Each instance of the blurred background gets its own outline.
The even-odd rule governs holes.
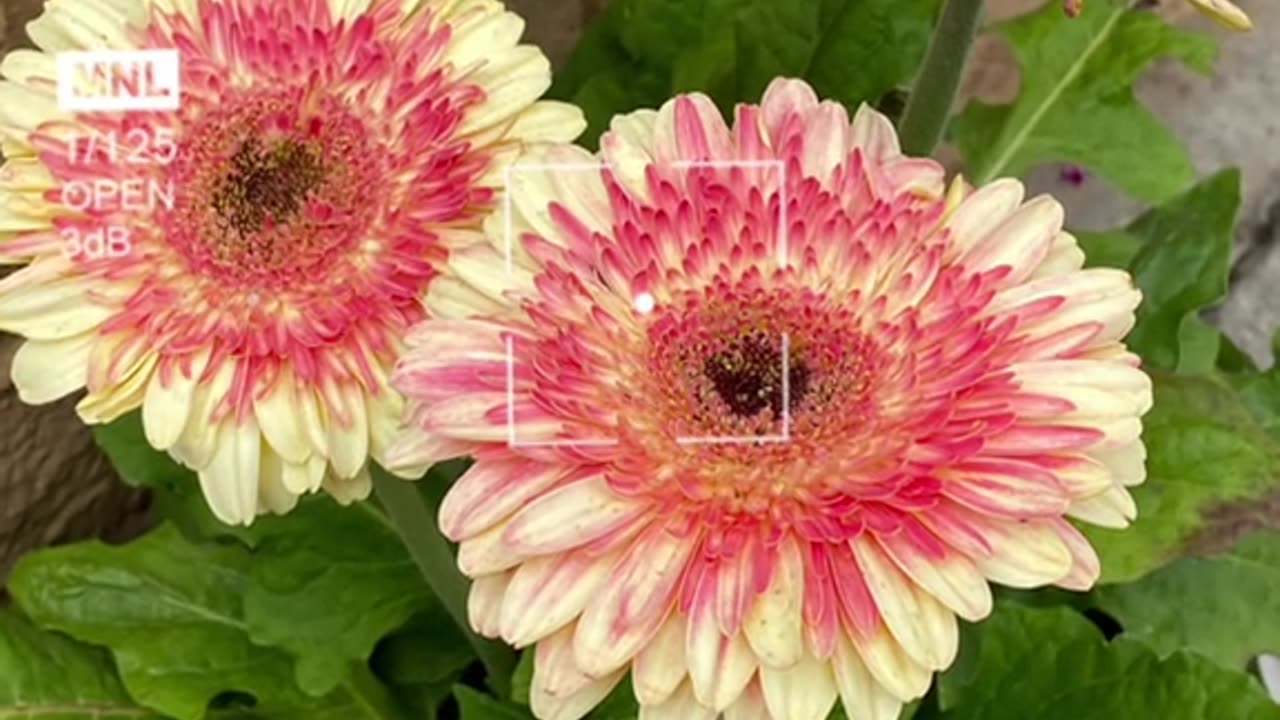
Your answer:
[[[1255,29],[1247,34],[1221,30],[1194,12],[1184,0],[1162,0],[1158,10],[1182,25],[1219,35],[1221,50],[1216,72],[1208,78],[1170,60],[1159,63],[1138,82],[1138,95],[1188,146],[1197,171],[1204,176],[1229,165],[1241,167],[1245,191],[1237,228],[1232,290],[1227,300],[1210,317],[1261,365],[1267,367],[1273,360],[1272,337],[1280,323],[1280,293],[1271,289],[1280,279],[1280,133],[1280,83],[1274,81],[1280,68],[1280,3],[1264,0],[1236,0],[1254,20]],[[13,337],[0,334],[0,583],[15,557],[35,547],[96,536],[122,541],[146,527],[147,497],[117,481],[106,459],[95,448],[91,434],[74,416],[75,397],[39,409],[22,405],[8,379],[9,360],[17,344]],[[1051,191],[1067,205],[1069,226],[1079,229],[1107,229],[1121,225],[1138,214],[1140,207],[1095,178],[1070,167],[1052,166],[1036,169],[1028,180],[1032,191]],[[540,45],[558,66],[568,57],[584,27],[601,12],[608,0],[505,0],[529,21],[525,40]],[[959,103],[975,97],[994,102],[1014,97],[1019,75],[1010,53],[994,36],[983,36],[974,47]],[[23,27],[39,13],[44,0],[0,0],[0,54],[27,44]],[[1044,0],[988,0],[987,22],[1018,15],[1043,4]],[[954,166],[954,155],[942,148],[941,159]]]

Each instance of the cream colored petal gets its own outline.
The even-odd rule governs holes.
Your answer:
[[[714,613],[709,607],[687,621],[685,655],[691,684],[698,701],[719,711],[725,710],[739,697],[753,677],[758,666],[756,658],[742,633],[726,636],[721,632]]]
[[[660,704],[641,704],[638,720],[714,720],[718,716],[716,711],[698,702],[689,683],[684,683],[676,691],[672,693]]]
[[[1147,454],[1145,446],[1142,442],[1138,441],[1122,447],[1090,450],[1089,455],[1098,461],[1105,465],[1115,483],[1126,486],[1134,486],[1142,484],[1146,478],[1146,460]]]
[[[1055,519],[1050,523],[1073,555],[1073,563],[1070,572],[1056,583],[1059,587],[1082,592],[1091,589],[1101,574],[1101,562],[1095,551],[1087,539],[1073,526],[1065,520]]]
[[[0,81],[0,135],[13,139],[18,139],[24,142],[41,124],[54,120],[67,120],[71,116],[58,109],[55,96],[50,92],[36,90],[24,85],[7,81]]]
[[[971,515],[971,523],[980,529],[993,550],[990,556],[977,556],[973,558],[980,571],[994,582],[1017,588],[1033,588],[1057,582],[1071,570],[1072,557],[1069,549],[1047,523],[1032,520],[1021,522]]]
[[[837,697],[837,688],[832,672],[831,663],[806,655],[800,662],[788,668],[777,668],[761,667],[760,676],[764,697],[770,711],[774,717],[792,720],[825,720],[835,704]]]
[[[238,423],[229,420],[217,428],[217,446],[209,465],[199,469],[199,480],[206,499],[214,515],[228,525],[251,525],[258,512],[258,503],[261,439],[260,432],[253,418],[249,417]]]
[[[215,408],[227,397],[234,371],[232,362],[223,362],[213,377],[197,384],[193,396],[192,407],[187,424],[179,440],[169,451],[181,462],[192,468],[203,468],[211,462],[218,443],[218,427],[212,420]]]
[[[855,720],[898,720],[903,703],[875,679],[847,637],[842,635],[838,640],[832,667],[834,677],[846,715]]]
[[[631,521],[650,510],[650,505],[645,501],[623,496],[613,491],[604,476],[596,476],[559,487],[535,500],[515,515],[506,534],[505,543],[515,550],[528,555],[559,552],[581,546]]]
[[[958,615],[974,623],[990,614],[993,604],[993,598],[987,580],[969,558],[949,548],[944,558],[926,557],[923,551],[911,545],[901,534],[877,539],[884,551],[910,579]]]
[[[447,537],[456,541],[482,532],[528,504],[566,477],[566,470],[561,466],[533,461],[516,456],[508,458],[481,458],[456,480],[441,503],[438,518],[441,529]]]
[[[685,655],[685,617],[677,612],[672,612],[652,640],[636,654],[632,667],[632,682],[635,695],[640,705],[658,705],[663,703],[675,692],[687,675],[687,667]]]
[[[523,647],[543,638],[562,627],[578,616],[589,600],[599,592],[607,591],[602,584],[619,558],[616,552],[601,556],[592,556],[584,552],[557,554],[533,558],[518,566],[505,594],[500,617],[501,636],[514,647]]]
[[[55,340],[81,334],[98,327],[117,313],[117,309],[90,299],[90,293],[100,281],[85,276],[48,277],[36,266],[30,266],[11,275],[0,282],[0,330],[38,340]]]
[[[653,162],[653,148],[657,111],[647,109],[616,116],[610,121],[610,129],[600,137],[601,156],[610,166],[614,174],[631,195],[639,199],[648,199],[648,193],[644,170]]]
[[[261,467],[258,502],[260,508],[279,515],[286,514],[295,508],[299,500],[299,495],[292,492],[283,484],[284,461],[264,441],[261,450]]]
[[[597,678],[588,675],[576,664],[574,646],[575,627],[571,625],[538,643],[530,694],[530,705],[535,716],[541,720],[577,720],[584,716],[608,695],[625,674],[625,668]]]
[[[161,373],[155,373],[148,384],[142,408],[142,421],[148,442],[157,449],[167,450],[180,440],[194,409],[195,388],[207,362],[207,353],[194,360],[189,373],[185,372],[176,364],[171,367],[166,383]]]
[[[851,125],[850,146],[861,149],[869,161],[882,162],[896,158],[902,155],[896,132],[890,120],[884,115],[865,103],[861,103],[855,112]]]
[[[1074,501],[1068,510],[1068,515],[1092,524],[1113,529],[1125,529],[1137,516],[1137,506],[1132,496],[1126,488],[1121,486],[1116,486],[1095,496]]]
[[[265,396],[254,400],[254,413],[265,437],[275,452],[290,464],[302,464],[314,451],[307,439],[305,423],[299,414],[300,409],[292,373],[286,370],[281,373],[274,388]]]
[[[131,365],[117,381],[92,390],[77,404],[76,409],[82,420],[91,424],[108,423],[133,410],[143,403],[147,386],[158,360],[158,356],[152,352],[148,352]],[[95,351],[100,348],[101,344],[95,344]]]
[[[508,520],[495,525],[484,532],[466,539],[459,544],[457,559],[459,568],[466,574],[471,577],[506,570],[515,566],[528,556],[518,552],[504,541],[503,537],[512,522]]]
[[[54,55],[36,50],[21,48],[12,51],[7,55],[0,59],[0,76],[20,84],[30,86],[44,85],[39,91],[46,92],[50,82],[56,84],[57,76],[57,63]]]
[[[488,12],[481,8],[480,12],[469,11],[464,20],[451,22],[454,32],[445,58],[459,69],[468,68],[476,63],[485,61],[495,53],[514,47],[524,31],[525,21],[517,15],[509,12]],[[499,4],[490,8],[501,9]]]
[[[1012,213],[1017,209],[1023,198],[1025,191],[1021,181],[1006,178],[997,180],[978,189],[967,197],[953,212],[943,227],[949,234],[953,257],[961,257],[984,240]]]
[[[565,102],[544,100],[536,103],[519,115],[507,133],[507,137],[524,142],[568,143],[576,139],[586,128],[586,120],[582,110],[576,106]]]
[[[341,395],[341,400],[348,422],[344,423],[339,420],[336,412],[330,412],[328,419],[328,434],[329,458],[333,471],[339,479],[350,480],[367,465],[369,437],[367,412],[364,390],[353,384],[338,391]]]
[[[753,681],[735,703],[728,708],[723,715],[723,720],[774,720],[765,702],[758,680]]]
[[[903,703],[909,702],[923,695],[928,690],[932,677],[930,670],[912,660],[885,626],[881,625],[874,634],[867,636],[856,634],[852,636],[854,646],[870,674],[889,693]]]
[[[679,537],[660,526],[654,526],[633,542],[607,582],[611,592],[601,594],[588,605],[578,623],[574,639],[575,658],[586,673],[599,676],[625,666],[655,635],[672,610],[678,586],[696,543],[685,537]]]
[[[1076,271],[1082,268],[1086,258],[1075,237],[1068,232],[1060,232],[1054,237],[1047,255],[1031,274],[1030,279],[1054,276]]]
[[[285,462],[282,472],[281,482],[291,492],[299,495],[316,492],[320,489],[323,483],[327,469],[327,461],[321,456],[313,454],[300,463]]]
[[[501,610],[506,591],[514,572],[496,572],[477,576],[473,579],[468,595],[468,622],[480,635],[490,638],[499,638],[501,633]]]
[[[83,387],[87,379],[87,370],[92,350],[98,334],[91,331],[57,340],[45,341],[29,341],[21,345],[12,357],[11,376],[21,400],[29,404],[41,404],[59,399]]]
[[[850,543],[870,591],[890,631],[913,660],[933,670],[940,670],[949,666],[954,659],[958,648],[958,627],[953,613],[901,572],[873,539],[864,534]]]
[[[769,587],[755,599],[749,608],[743,622],[743,631],[763,666],[786,667],[798,661],[804,652],[803,633],[804,568],[799,549],[793,540],[787,539],[781,544],[775,570]]]
[[[336,500],[339,504],[344,506],[367,499],[372,492],[372,479],[368,469],[362,469],[350,478],[344,478],[331,473],[327,474],[322,484],[323,489]]]
[[[524,74],[504,78],[500,84],[486,88],[486,100],[478,106],[469,109],[456,131],[460,135],[464,136],[470,133],[480,131],[507,120],[534,102],[550,87],[551,79],[549,61],[541,55],[535,69],[527,70]]]
[[[1253,25],[1248,15],[1230,0],[1191,0],[1192,5],[1204,14],[1230,29],[1243,31],[1252,29]]]
[[[1010,274],[1001,281],[1006,284],[1016,284],[1028,278],[1048,255],[1053,240],[1061,230],[1066,215],[1062,205],[1049,195],[1040,195],[1016,209],[994,227],[986,237],[977,242],[957,260],[977,273],[1003,266],[1010,268]]]
[[[28,35],[35,44],[42,49],[51,52],[82,50],[131,49],[134,45],[129,37],[127,28],[130,18],[120,11],[120,6],[112,3],[64,2],[49,2],[44,13],[27,26]],[[142,18],[134,16],[135,21]]]

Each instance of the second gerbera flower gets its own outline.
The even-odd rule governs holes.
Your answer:
[[[1135,513],[1126,487],[1144,479],[1140,416],[1150,405],[1150,383],[1121,342],[1140,297],[1123,271],[1081,268],[1084,255],[1062,227],[1062,208],[1047,196],[1024,202],[1021,184],[1004,180],[975,191],[959,182],[947,194],[936,162],[902,157],[890,122],[865,107],[853,118],[797,81],[776,81],[759,106],[740,106],[729,128],[709,99],[696,94],[614,120],[599,160],[578,149],[559,148],[511,169],[510,213],[494,217],[486,241],[454,254],[451,278],[432,287],[434,317],[418,327],[392,381],[408,395],[414,432],[396,445],[391,459],[412,465],[467,452],[477,461],[449,493],[439,517],[445,533],[461,542],[459,564],[474,579],[470,612],[479,632],[537,648],[532,704],[541,719],[578,719],[630,670],[643,718],[758,718],[822,720],[840,696],[853,717],[886,720],[920,694],[957,653],[957,616],[977,621],[992,608],[988,583],[1089,587],[1097,577],[1099,560],[1064,515],[1122,527]]]
[[[226,523],[250,523],[259,512],[289,510],[301,494],[325,489],[344,502],[369,494],[368,459],[380,459],[402,413],[401,399],[385,383],[408,326],[423,317],[422,297],[449,245],[461,243],[492,205],[503,168],[524,143],[573,140],[584,125],[579,110],[536,100],[550,83],[549,63],[536,48],[516,45],[524,23],[493,0],[322,0],[288,4],[270,0],[53,0],[29,31],[40,50],[17,50],[0,64],[0,126],[7,163],[0,170],[0,262],[31,262],[0,283],[0,328],[29,338],[13,361],[13,377],[24,401],[42,403],[88,387],[77,409],[88,423],[107,422],[140,406],[148,440],[196,470],[212,509]],[[180,55],[181,107],[177,112],[69,112],[55,104],[56,55],[69,50],[176,49]]]

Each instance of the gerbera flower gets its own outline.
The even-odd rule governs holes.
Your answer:
[[[0,283],[0,328],[30,338],[13,361],[13,377],[25,401],[43,404],[87,386],[78,413],[89,423],[106,423],[140,406],[148,441],[196,470],[213,512],[227,523],[250,523],[258,512],[289,510],[301,494],[324,489],[344,503],[365,497],[371,488],[366,461],[382,457],[404,404],[385,382],[407,327],[424,316],[421,299],[450,245],[464,241],[494,201],[502,166],[527,142],[571,140],[585,126],[577,109],[535,100],[549,84],[549,63],[536,48],[516,45],[524,22],[490,0],[53,0],[28,30],[39,50],[13,52],[0,64],[0,128],[7,163],[0,172],[0,262],[31,263]],[[55,55],[69,50],[171,49],[180,53],[181,108],[175,112],[69,112],[56,104]]]
[[[1021,183],[1005,179],[976,190],[958,181],[946,192],[938,163],[903,156],[889,120],[864,105],[851,122],[842,105],[819,101],[803,82],[778,80],[758,106],[740,105],[729,128],[709,98],[694,94],[613,120],[598,159],[577,148],[557,147],[512,167],[508,214],[495,215],[485,242],[455,254],[447,282],[432,284],[433,317],[415,329],[392,382],[408,396],[412,431],[395,444],[390,461],[416,465],[463,452],[476,460],[450,491],[439,514],[444,533],[460,542],[459,567],[472,578],[471,620],[480,632],[537,649],[531,706],[544,720],[579,718],[629,671],[645,718],[824,719],[839,695],[854,718],[891,719],[957,654],[957,617],[978,621],[992,609],[989,585],[1090,587],[1099,572],[1099,559],[1065,516],[1122,527],[1136,512],[1126,487],[1144,479],[1140,416],[1150,405],[1150,382],[1122,343],[1140,296],[1124,271],[1081,268],[1083,257],[1056,201],[1044,195],[1024,203]]]

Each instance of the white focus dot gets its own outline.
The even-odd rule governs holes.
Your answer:
[[[655,308],[656,302],[653,296],[647,292],[637,295],[634,301],[634,307],[636,311],[642,314],[648,314]]]

